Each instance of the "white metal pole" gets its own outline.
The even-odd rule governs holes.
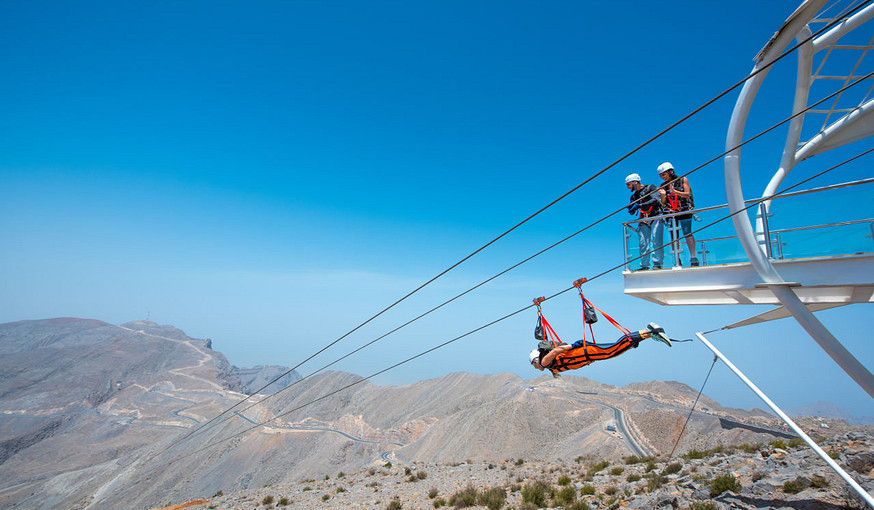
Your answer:
[[[775,404],[710,342],[705,338],[701,332],[697,332],[696,336],[721,360],[767,405],[792,429],[842,478],[864,499],[871,508],[874,508],[874,498],[868,493],[854,480],[824,451],[808,436],[803,431],[799,426]]]

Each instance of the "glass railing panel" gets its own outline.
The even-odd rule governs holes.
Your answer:
[[[874,239],[872,239],[872,229],[874,220],[850,224],[828,225],[817,228],[799,230],[771,232],[773,258],[783,259],[874,253]]]

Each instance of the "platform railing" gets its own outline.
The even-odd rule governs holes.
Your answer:
[[[867,211],[859,211],[867,217],[841,221],[833,221],[812,225],[798,225],[775,229],[775,210],[782,211],[776,218],[782,218],[784,223],[791,223],[793,218],[803,218],[807,214],[797,214],[787,208],[788,200],[816,193],[822,193],[874,183],[874,178],[861,180],[777,195],[767,200],[781,202],[778,208],[772,204],[768,213],[763,215],[764,199],[749,200],[745,203],[757,212],[756,217],[760,220],[761,230],[758,234],[760,245],[768,257],[777,260],[824,256],[848,255],[874,252],[874,210],[869,205]],[[657,234],[653,245],[654,249],[663,244],[663,259],[659,261],[662,268],[679,268],[690,265],[692,259],[688,255],[680,256],[690,250],[676,218],[692,215],[691,232],[729,214],[728,205],[724,204],[686,211],[632,220],[622,223],[626,271],[630,265],[636,268],[642,266],[637,232],[640,224],[646,221],[651,230],[662,229],[661,243]],[[730,221],[723,221],[709,228],[706,232],[726,234],[699,239],[697,234],[693,234],[696,259],[700,266],[748,261]],[[830,203],[828,197],[821,198],[818,208]],[[872,202],[872,197],[866,196],[862,203]],[[654,268],[655,258],[648,266]]]

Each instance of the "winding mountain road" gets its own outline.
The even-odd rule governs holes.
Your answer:
[[[556,388],[550,388],[558,391],[552,391],[546,392],[530,386],[530,390],[540,393],[544,395],[592,405],[597,405],[612,410],[614,414],[614,419],[619,437],[624,443],[631,453],[639,457],[644,457],[648,455],[648,449],[636,441],[630,432],[626,421],[624,412],[620,409],[607,403],[582,397],[581,392],[568,390],[563,390]]]

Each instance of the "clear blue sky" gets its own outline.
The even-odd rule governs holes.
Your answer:
[[[293,366],[748,74],[753,57],[797,6],[794,1],[658,2],[372,1],[211,2],[59,2],[0,0],[0,322],[74,315],[117,323],[143,319],[174,325],[194,337],[209,337],[234,365],[277,364]],[[655,183],[657,164],[668,159],[683,172],[721,153],[736,91],[701,114],[613,169],[302,368],[304,375],[627,203],[624,175],[634,171]],[[561,290],[581,276],[597,274],[623,261],[619,221],[630,217],[622,213],[335,367],[367,375]],[[874,415],[872,400],[844,375],[794,322],[786,321],[713,335],[712,339],[785,408],[830,399],[857,415]],[[376,383],[401,384],[458,371],[537,375],[526,363],[535,315],[531,310],[378,378]],[[681,338],[764,311],[761,307],[662,307],[623,295],[622,275],[616,271],[589,284],[588,296],[633,329],[655,320]],[[669,349],[655,344],[577,373],[612,385],[659,379],[700,386],[712,358],[703,346],[691,342]],[[874,367],[871,306],[855,305],[819,314],[862,362]],[[743,152],[752,169],[743,175],[748,197],[760,193],[780,158],[783,132]],[[713,376],[705,392],[728,406],[762,406],[723,366]],[[569,292],[547,304],[545,311],[566,340],[579,337],[579,299]],[[725,203],[720,160],[690,177],[698,206]],[[791,99],[774,86],[750,119],[759,128],[786,117]],[[871,187],[829,208],[856,217],[872,217]],[[870,160],[810,185],[870,177]],[[820,222],[823,206],[815,202],[790,215],[793,221]],[[822,168],[818,164],[797,168],[793,183]],[[598,339],[613,339],[617,334],[604,322],[598,324]],[[778,83],[794,73],[792,64],[768,77]]]

